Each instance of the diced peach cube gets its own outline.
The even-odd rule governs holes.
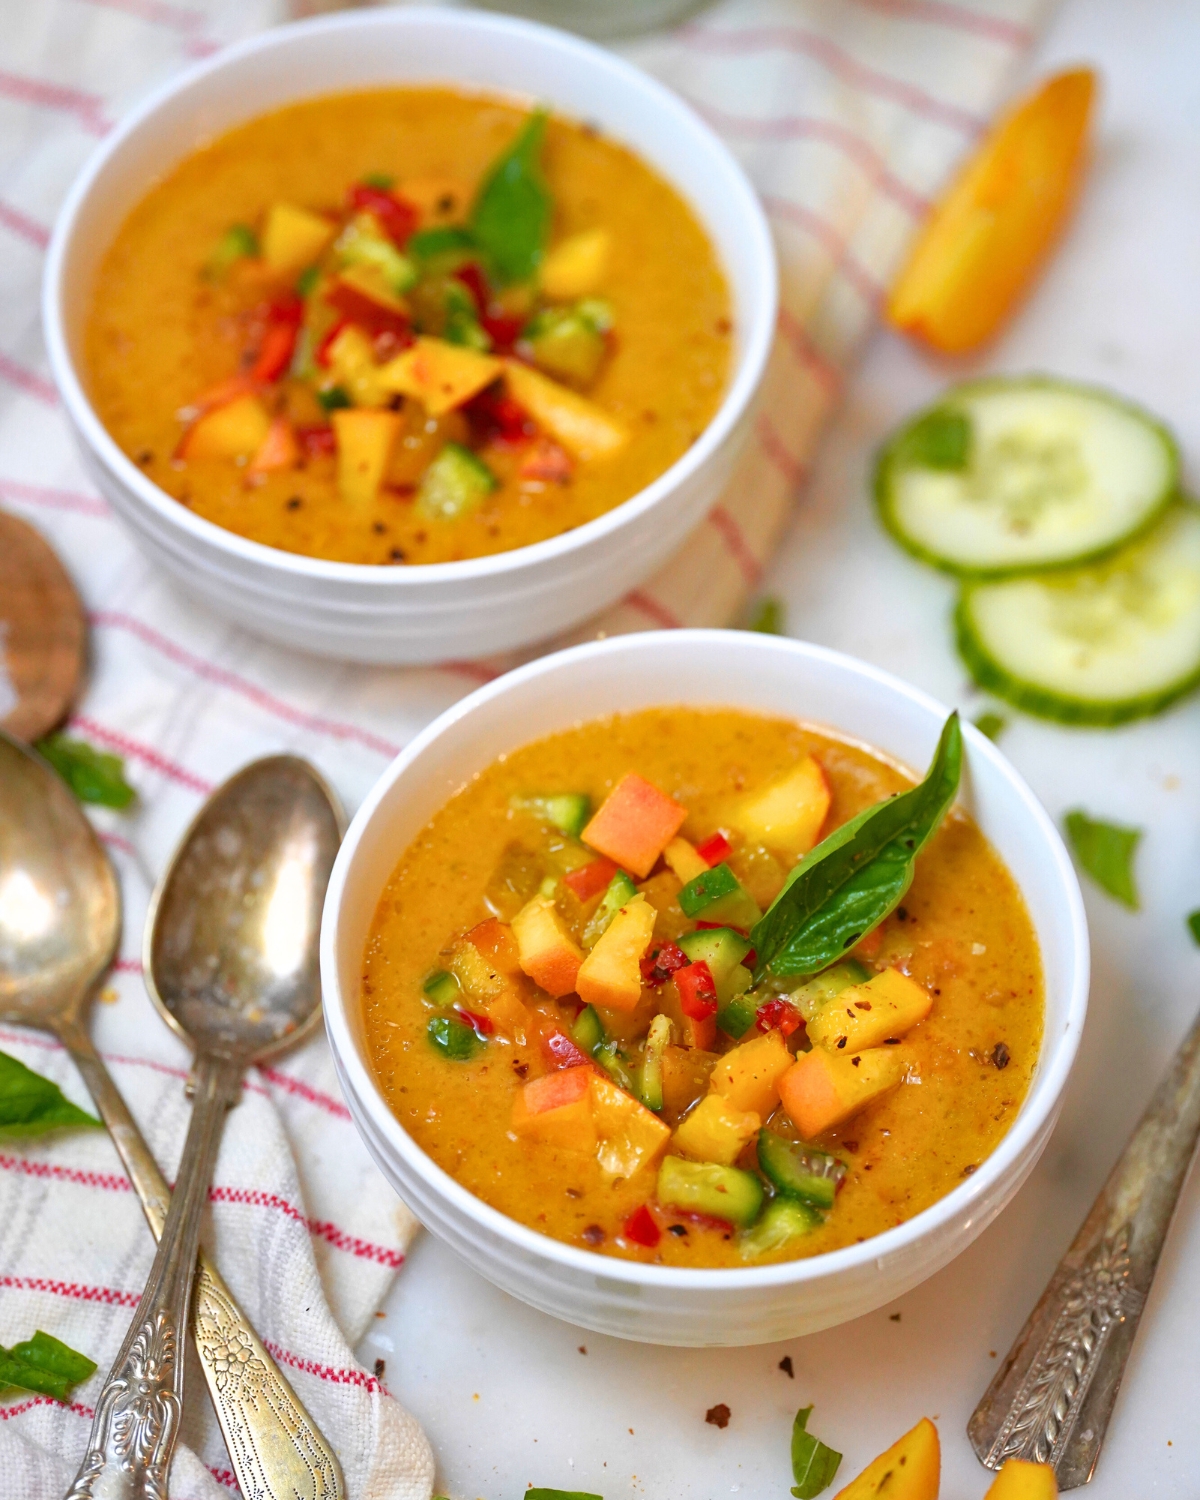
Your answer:
[[[642,986],[640,963],[652,939],[656,917],[655,909],[639,894],[618,910],[612,921],[583,961],[576,976],[575,987],[581,999],[601,1009],[622,1012],[633,1011],[641,998]]]
[[[932,1006],[932,996],[929,991],[896,969],[888,968],[863,984],[848,987],[825,1004],[808,1024],[808,1038],[830,1051],[850,1055],[878,1046],[891,1038],[898,1038],[926,1017]]]
[[[731,1165],[746,1144],[761,1128],[762,1120],[758,1112],[739,1110],[719,1094],[709,1093],[692,1111],[676,1130],[673,1143],[680,1150],[697,1159]]]
[[[919,1423],[876,1459],[854,1480],[840,1491],[833,1500],[938,1500],[940,1481],[940,1447],[937,1429],[928,1418],[922,1418]]]
[[[737,1109],[755,1112],[765,1118],[770,1114],[779,1100],[779,1081],[792,1065],[793,1058],[781,1033],[776,1029],[737,1046],[720,1058],[713,1072],[711,1086],[713,1092],[719,1094]]]
[[[514,1099],[511,1123],[513,1131],[523,1138],[549,1145],[590,1154],[596,1150],[598,1139],[589,1086],[595,1070],[589,1065],[549,1073],[526,1084]]]
[[[253,457],[247,469],[248,477],[292,467],[299,459],[299,447],[291,425],[286,417],[280,416],[273,419],[266,435]]]
[[[513,978],[520,972],[519,949],[511,926],[493,917],[478,924],[466,934],[466,941],[471,942],[495,972]]]
[[[271,426],[271,420],[261,401],[255,395],[241,395],[223,404],[214,406],[195,421],[185,434],[177,450],[178,456],[185,460],[212,458],[232,459],[253,456],[266,440]]]
[[[692,844],[682,837],[676,837],[669,842],[663,851],[663,857],[668,866],[684,885],[698,876],[707,872],[710,867]]]
[[[599,1138],[598,1161],[603,1171],[612,1176],[631,1177],[638,1171],[655,1163],[665,1148],[670,1137],[670,1127],[606,1076],[596,1071],[591,1079],[590,1088],[593,1116]]]
[[[752,843],[783,849],[794,854],[806,854],[815,844],[831,802],[831,791],[823,769],[811,755],[805,757],[794,767],[761,789],[742,798],[730,814],[730,822]]]
[[[570,934],[552,899],[544,896],[536,896],[514,916],[512,930],[517,942],[521,969],[544,990],[557,998],[575,991],[577,975],[584,958],[583,951]]]
[[[852,1056],[831,1054],[819,1046],[799,1056],[779,1081],[779,1095],[784,1108],[803,1138],[812,1139],[831,1129],[899,1084],[904,1074],[904,1062],[887,1048],[878,1048]]]
[[[984,1500],[1057,1500],[1058,1490],[1054,1469],[1048,1464],[1031,1462],[1012,1458],[1004,1463],[985,1495]]]
[[[581,834],[581,841],[642,879],[646,878],[660,855],[678,832],[687,816],[687,810],[640,775],[630,772],[621,779]]]

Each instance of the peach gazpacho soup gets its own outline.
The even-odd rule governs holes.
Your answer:
[[[544,540],[599,516],[647,486],[683,454],[712,419],[726,383],[732,331],[727,285],[705,232],[675,189],[628,150],[591,128],[489,96],[436,87],[329,96],[288,107],[241,126],[187,159],[133,211],[101,264],[86,334],[91,394],[109,432],[158,485],[207,520],[269,546],[355,564],[430,563],[481,556]]]
[[[588,723],[509,753],[462,787],[405,852],[381,898],[365,952],[362,988],[366,1036],[377,1079],[399,1121],[440,1166],[485,1201],[537,1231],[607,1254],[689,1267],[731,1267],[811,1255],[866,1239],[911,1218],[971,1174],[1007,1130],[1026,1093],[1040,1048],[1044,1004],[1037,938],[1014,881],[968,815],[953,804],[962,756],[957,715],[948,720],[928,775],[918,784],[891,760],[829,732],[739,711],[665,707]]]

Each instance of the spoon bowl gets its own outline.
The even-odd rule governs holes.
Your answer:
[[[317,942],[324,892],[344,828],[336,798],[310,765],[295,757],[283,755],[257,761],[233,777],[205,804],[159,883],[147,921],[144,963],[149,993],[169,1025],[195,1048],[227,1057],[266,1057],[308,1035],[320,1022],[320,985]]]
[[[0,728],[19,739],[33,742],[60,723],[77,697],[85,674],[87,650],[87,623],[79,596],[57,555],[36,529],[17,517],[0,510]]]
[[[42,1027],[76,1009],[115,956],[121,929],[121,903],[116,877],[105,850],[65,782],[39,757],[0,731],[0,1012],[10,1021]]]

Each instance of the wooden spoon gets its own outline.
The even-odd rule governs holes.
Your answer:
[[[87,626],[83,607],[75,587],[52,548],[34,528],[12,514],[0,511],[0,727],[16,738],[32,743],[64,720],[82,687],[87,653]]]

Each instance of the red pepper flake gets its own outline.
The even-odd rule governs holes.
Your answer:
[[[652,1249],[658,1245],[661,1239],[661,1230],[644,1202],[628,1217],[622,1230],[626,1238],[641,1246]]]
[[[599,858],[564,876],[564,883],[570,889],[580,902],[585,902],[606,889],[617,871],[617,865],[611,859]]]
[[[494,1024],[490,1018],[485,1015],[459,1007],[457,1012],[463,1020],[474,1029],[478,1036],[485,1037],[491,1035],[494,1031]]]
[[[699,960],[679,970],[673,975],[684,1015],[693,1020],[701,1021],[716,1013],[718,1003],[715,982],[707,962]]]
[[[717,831],[697,846],[696,851],[705,862],[712,868],[726,860],[732,852],[732,845],[722,832]]]
[[[420,216],[419,211],[414,205],[386,190],[363,183],[357,183],[351,189],[348,196],[349,205],[354,211],[370,213],[378,222],[381,228],[398,247],[403,248],[418,226]]]
[[[788,1002],[776,997],[760,1006],[756,1015],[756,1029],[764,1033],[777,1028],[786,1039],[804,1025],[803,1016]]]
[[[727,1404],[720,1403],[706,1410],[705,1423],[724,1429],[729,1425],[731,1410]]]
[[[644,983],[654,987],[661,985],[669,978],[688,966],[690,961],[687,955],[675,944],[667,943],[656,949],[640,961],[641,974]]]

